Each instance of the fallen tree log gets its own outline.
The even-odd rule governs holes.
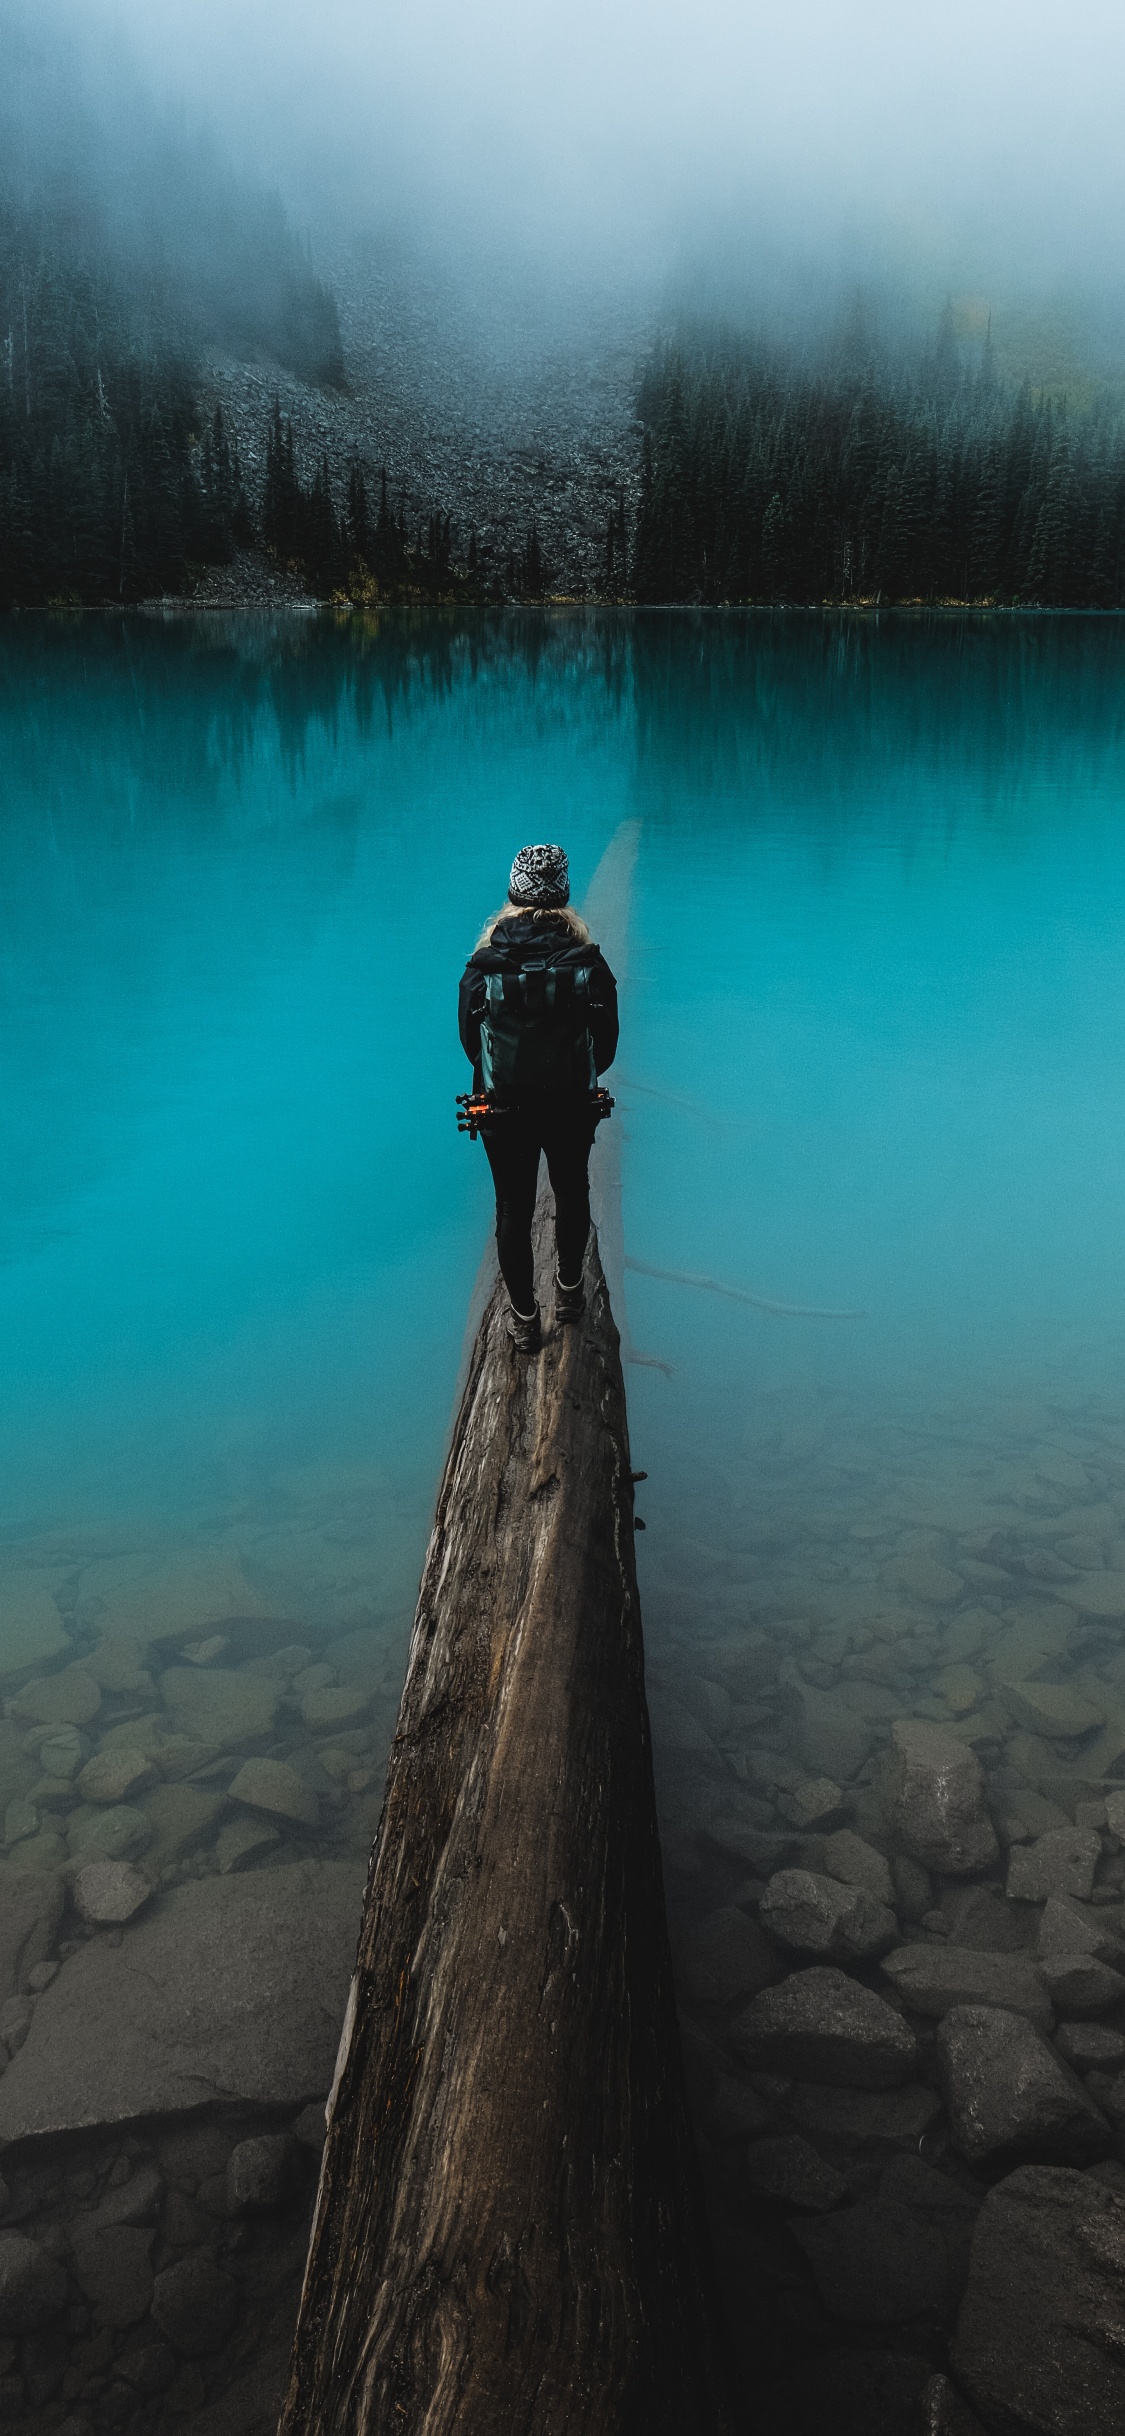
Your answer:
[[[729,2426],[721,2339],[683,2089],[656,1826],[634,1551],[633,1488],[618,1337],[593,1239],[583,1323],[549,1333],[539,1357],[517,1356],[505,1333],[501,1292],[493,1293],[475,1341],[427,1555],[339,2063],[282,2428],[285,2436],[455,2436],[714,2436]],[[548,1197],[537,1220],[539,1260],[545,1269]]]

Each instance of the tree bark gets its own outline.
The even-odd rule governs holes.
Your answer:
[[[504,1329],[502,1292],[494,1291],[475,1341],[428,1550],[340,2056],[282,2430],[290,2436],[659,2436],[713,2436],[729,2427],[722,2342],[683,2089],[656,1824],[634,1549],[633,1489],[618,1337],[593,1239],[583,1321],[548,1333],[538,1357],[516,1354]],[[549,1199],[536,1220],[539,1264],[545,1266]]]

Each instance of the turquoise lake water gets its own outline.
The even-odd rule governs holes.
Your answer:
[[[642,1581],[654,1636],[689,1629],[738,1590],[764,1513],[855,1497],[855,1531],[875,1533],[884,1472],[897,1480],[897,1525],[972,1527],[977,1497],[1046,1434],[1117,1416],[1125,1323],[1125,626],[1098,619],[577,612],[427,617],[23,618],[0,638],[2,1106],[0,1516],[9,1563],[76,1567],[133,1546],[231,1550],[291,1587],[311,1626],[380,1617],[399,1634],[412,1604],[490,1204],[484,1156],[456,1134],[452,1098],[468,1078],[454,1028],[458,972],[522,842],[559,837],[569,849],[577,901],[622,821],[640,822],[618,1073],[627,1251],[638,1261],[850,1318],[780,1317],[710,1291],[632,1274],[630,1399],[636,1460],[649,1471]]]

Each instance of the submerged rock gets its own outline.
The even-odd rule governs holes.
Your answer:
[[[784,2073],[796,2079],[870,2089],[890,2088],[909,2079],[918,2053],[913,2033],[889,2004],[838,1969],[825,1966],[794,1973],[780,1985],[760,1993],[732,2025],[731,2041],[751,2069]]]
[[[915,2153],[923,2137],[939,2120],[943,2109],[937,2092],[922,2084],[910,2083],[893,2089],[873,2090],[804,2084],[794,2088],[786,2108],[793,2120],[816,2141],[844,2150],[865,2147],[896,2153]]]
[[[124,1802],[131,1793],[154,1782],[157,1772],[150,1758],[141,1752],[119,1747],[98,1752],[80,1771],[76,1780],[76,1788],[86,1803],[112,1805]]]
[[[992,2428],[1007,2436],[1118,2436],[1125,2423],[1125,2200],[1090,2174],[1030,2165],[1012,2174],[989,2194],[979,2216],[972,2243],[969,2280],[959,2314],[952,2355],[955,2374]]]
[[[155,2279],[152,2301],[152,2317],[175,2351],[188,2358],[203,2357],[220,2349],[232,2329],[238,2313],[238,2291],[233,2282],[205,2252],[199,2252],[165,2268]]]
[[[874,2324],[904,2322],[926,2313],[940,2315],[946,2307],[950,2280],[946,2244],[939,2226],[898,2202],[879,2197],[817,2221],[792,2225],[793,2236],[807,2257],[824,2307],[834,2317]]]
[[[73,1901],[80,1917],[91,1925],[100,1926],[124,1925],[152,1898],[153,1883],[127,1860],[97,1860],[89,1863],[77,1871],[72,1884]]]
[[[880,1903],[892,1908],[895,1904],[895,1889],[889,1864],[883,1855],[852,1830],[843,1827],[824,1839],[822,1859],[825,1872],[847,1885],[863,1888]]]
[[[282,1686],[277,1680],[240,1671],[188,1667],[168,1669],[161,1678],[161,1690],[176,1731],[186,1737],[221,1750],[235,1749],[273,1736]]]
[[[1125,1999],[1125,1947],[1098,1915],[1085,1913],[1077,1903],[1053,1896],[1044,1907],[1035,1956],[1058,2012],[1077,2018],[1099,2013]]]
[[[29,1971],[53,1954],[64,1904],[63,1881],[56,1875],[44,1870],[11,1864],[0,1867],[0,2002],[27,1988]]]
[[[0,2232],[0,2335],[23,2335],[34,2331],[58,2312],[67,2300],[67,2278],[64,2268],[35,2242],[15,2231]]]
[[[213,1876],[173,1890],[151,1916],[140,1919],[117,1948],[97,1938],[73,1954],[38,2001],[29,2037],[0,2081],[0,2141],[129,2122],[144,2116],[186,2111],[216,2100],[296,2106],[323,2095],[330,2085],[356,1943],[364,1875],[360,1864],[307,1862],[249,1875]]]
[[[311,1792],[294,1769],[284,1762],[265,1758],[254,1758],[245,1762],[231,1782],[230,1797],[253,1808],[307,1827],[315,1827],[319,1821],[319,1805],[315,1793]]]
[[[1056,2034],[1055,2043],[1059,2052],[1070,2065],[1079,2071],[1097,2069],[1114,2072],[1125,2062],[1125,2033],[1094,2022],[1075,2021],[1062,2024]]]
[[[28,1682],[10,1703],[9,1714],[30,1723],[85,1725],[96,1715],[101,1703],[101,1690],[85,1666],[75,1664],[56,1674]]]
[[[299,2143],[288,2133],[262,2135],[239,2142],[231,2153],[227,2168],[227,2200],[230,2211],[235,2214],[253,2210],[267,2210],[282,2206],[292,2193],[301,2152]]]
[[[1024,1680],[1016,1683],[1005,1683],[999,1687],[1004,1702],[1016,1723],[1031,1732],[1050,1738],[1078,1738],[1105,1724],[1106,1712],[1067,1685]]]
[[[1077,2078],[1026,2015],[970,2004],[948,2012],[937,2033],[937,2058],[954,2147],[971,2165],[1019,2156],[1075,2165],[1089,2163],[1105,2155],[1111,2143],[1110,2128]]]
[[[770,1881],[759,1907],[760,1922],[782,1945],[797,1953],[834,1959],[869,1959],[886,1952],[899,1935],[895,1913],[862,1887],[849,1886],[832,1877],[794,1868],[777,1873]]]
[[[951,1876],[972,1876],[995,1864],[999,1856],[995,1834],[984,1804],[983,1772],[972,1750],[940,1727],[925,1721],[897,1720],[892,1727],[883,1780],[884,1798],[890,1831],[909,1856],[927,1868]]]
[[[725,2005],[751,1996],[778,1979],[784,1967],[775,1948],[754,1921],[735,1905],[723,1905],[679,1941],[677,1949],[678,1974],[693,2001],[702,2005]]]
[[[754,2194],[801,2213],[823,2213],[841,2206],[849,2197],[848,2185],[840,2174],[823,2160],[806,2139],[797,2134],[769,2137],[756,2140],[747,2152],[746,2178]]]
[[[1033,1959],[1025,1954],[996,1953],[973,1948],[917,1943],[902,1947],[884,1959],[883,1970],[911,2010],[941,2017],[955,2006],[967,2004],[998,2006],[1023,2014],[1049,2032],[1055,2019],[1047,1986]]]
[[[1010,1898],[1041,1903],[1053,1896],[1089,1897],[1101,1851],[1101,1838],[1094,1829],[1063,1827],[1038,1836],[1031,1844],[1013,1846],[1010,1856],[1006,1891]]]

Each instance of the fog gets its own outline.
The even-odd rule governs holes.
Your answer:
[[[353,238],[428,260],[466,292],[489,293],[490,321],[538,321],[568,300],[630,292],[666,313],[688,304],[792,329],[830,317],[858,282],[880,301],[886,319],[928,320],[950,291],[966,303],[966,328],[982,328],[987,310],[1052,318],[1056,353],[1107,370],[1125,368],[1125,160],[1119,135],[1125,92],[1125,14],[1105,0],[945,0],[941,8],[904,0],[674,0],[475,0],[171,0],[0,0],[0,22],[23,22],[34,44],[50,47],[62,26],[101,116],[130,145],[137,119],[172,108],[182,128],[212,130],[237,174],[275,186],[329,274]]]
[[[156,78],[197,101],[315,224],[330,211],[438,232],[453,250],[468,239],[597,258],[651,274],[725,250],[815,278],[885,273],[939,287],[997,283],[1021,291],[1116,287],[1125,269],[1121,116],[1125,90],[1125,15],[1107,0],[944,0],[941,8],[902,0],[734,0],[478,0],[374,0],[120,0],[110,13],[132,36]]]

